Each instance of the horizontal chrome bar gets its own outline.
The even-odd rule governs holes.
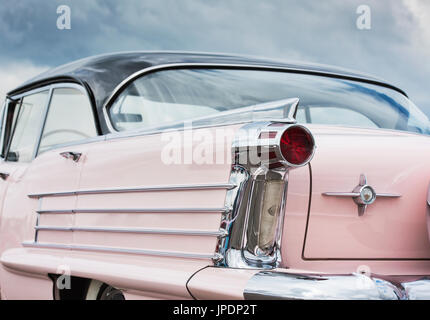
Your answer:
[[[359,197],[360,195],[360,193],[354,192],[324,192],[326,193],[322,193],[322,195],[326,196],[343,197]],[[380,197],[397,198],[402,196],[400,194],[386,193],[376,193],[376,197]]]
[[[376,193],[377,198],[378,197],[382,197],[395,198],[401,197],[401,195],[400,194],[384,193]]]
[[[32,194],[28,194],[28,197],[32,198],[51,197],[71,196],[78,195],[104,194],[121,193],[155,192],[182,191],[190,191],[197,190],[195,191],[208,190],[230,190],[235,188],[236,186],[232,184],[197,184],[195,185],[182,185],[160,186],[135,187],[129,188],[96,189],[86,190],[81,190],[69,191],[46,193]]]
[[[131,213],[225,213],[230,210],[227,208],[152,208],[142,209],[137,209],[70,209],[62,210],[64,209],[52,210],[41,210],[35,211],[39,214],[64,214],[87,213],[98,213],[111,214],[120,213],[124,214]]]
[[[326,192],[321,195],[327,196],[344,197],[359,197],[360,195],[360,193],[350,192]]]
[[[76,245],[54,244],[50,243],[28,242],[24,242],[21,244],[25,247],[37,248],[56,249],[60,249],[82,251],[86,251],[105,252],[109,253],[130,254],[145,255],[167,257],[172,257],[192,259],[219,259],[218,254],[197,254],[177,252],[158,251],[154,250],[134,249],[116,248],[108,247],[90,246]]]
[[[132,233],[151,234],[174,235],[202,236],[210,236],[221,237],[226,236],[226,232],[224,230],[214,231],[192,230],[154,229],[132,228],[119,228],[97,227],[71,227],[49,226],[35,226],[35,230],[40,231],[70,231],[97,232],[120,233]]]

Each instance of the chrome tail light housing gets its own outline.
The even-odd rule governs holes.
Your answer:
[[[221,223],[221,228],[226,231],[227,236],[219,240],[217,251],[221,257],[217,264],[225,266],[243,268],[273,268],[279,265],[282,260],[280,248],[287,197],[289,170],[307,165],[311,160],[315,151],[315,142],[312,134],[306,127],[297,124],[293,116],[282,119],[249,123],[242,127],[237,133],[232,145],[232,152],[233,162],[230,180],[236,187],[228,192],[226,200],[227,209]],[[295,115],[299,100],[294,98],[288,106],[290,115]]]

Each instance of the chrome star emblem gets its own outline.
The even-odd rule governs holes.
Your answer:
[[[360,174],[359,185],[354,188],[352,192],[329,192],[323,193],[324,196],[347,197],[351,197],[358,207],[358,215],[363,216],[366,210],[367,206],[371,204],[379,197],[392,198],[397,198],[402,196],[398,194],[386,193],[376,193],[374,189],[369,185],[368,185],[366,176],[364,174]]]

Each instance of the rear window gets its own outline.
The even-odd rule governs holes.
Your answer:
[[[381,86],[355,81],[320,76],[257,70],[213,69],[174,69],[152,73],[139,78],[126,87],[109,108],[110,121],[116,130],[121,131],[178,127],[185,121],[192,121],[196,124],[205,119],[204,124],[210,124],[209,119],[230,114],[234,109],[240,113],[240,109],[268,102],[299,97],[300,102],[297,118],[298,122],[368,128],[377,128],[407,131],[425,134],[430,132],[428,118],[407,98],[397,91]]]

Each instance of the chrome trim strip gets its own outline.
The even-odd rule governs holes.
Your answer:
[[[100,189],[82,190],[70,191],[56,192],[46,193],[32,194],[28,194],[28,197],[33,198],[64,196],[84,195],[97,194],[127,193],[148,192],[161,192],[176,191],[209,190],[230,190],[236,187],[234,184],[197,184],[195,185],[181,185],[159,186],[153,186],[125,188]]]
[[[3,104],[2,108],[0,112],[1,118],[0,120],[2,124],[1,123],[0,142],[0,159],[3,160],[2,154],[3,148],[5,131],[6,121],[6,116],[9,104],[11,101],[11,100],[6,98]]]
[[[344,197],[359,197],[360,195],[360,193],[350,192],[351,193],[345,192],[326,192],[321,194],[325,196]],[[388,193],[376,193],[376,196],[378,197],[397,198],[402,196],[400,194]]]
[[[152,208],[145,209],[138,209],[71,209],[61,210],[63,209],[55,210],[41,210],[35,211],[39,214],[63,214],[86,213],[98,213],[111,214],[120,213],[124,214],[131,213],[219,213],[224,214],[231,209],[225,208],[157,208],[151,209]]]
[[[164,126],[158,127],[141,128],[137,129],[111,133],[106,135],[106,140],[110,140],[126,138],[140,136],[144,136],[169,132],[177,132],[189,130],[195,130],[201,128],[205,128],[222,127],[234,125],[251,123],[256,122],[254,118],[250,119],[235,119],[230,121],[226,119],[220,123],[204,124],[199,125],[193,124],[192,128],[185,126],[187,125],[177,127],[183,124],[183,122],[176,122],[173,127],[168,127]],[[297,98],[289,98],[291,99],[286,99],[264,103],[238,109],[230,112],[234,114],[242,113],[244,109],[255,108],[262,108],[273,107],[274,104],[279,105],[280,101],[283,105],[286,102],[293,107],[287,112],[284,111],[284,118],[278,118],[266,119],[260,120],[269,123],[273,122],[286,123],[296,123],[296,119],[289,118],[289,114],[295,114],[297,110],[299,99]],[[220,115],[213,115],[208,117],[188,119],[192,122],[204,119],[208,119],[212,117],[216,118]],[[284,105],[285,108],[288,105]],[[258,112],[258,109],[254,110]]]
[[[40,218],[40,212],[39,214],[36,210],[36,221],[35,225],[36,227],[39,226]],[[40,211],[42,207],[43,198],[39,198],[38,201],[38,211]],[[36,228],[34,242],[38,242],[38,231]]]
[[[44,107],[43,112],[43,119],[39,129],[39,134],[37,138],[36,144],[33,151],[33,157],[31,158],[35,159],[37,156],[42,138],[48,116],[48,114],[52,100],[54,90],[51,85],[49,88],[47,100]]]
[[[189,130],[188,128],[177,128],[155,129],[153,130],[143,129],[127,131],[117,132],[107,134],[105,140],[108,141],[119,139],[129,138],[134,137],[139,137],[143,136],[154,135],[162,133],[175,132],[179,132]],[[193,125],[192,128],[194,130],[204,128],[212,128],[223,127],[242,124],[252,123],[252,120],[246,121],[238,120],[233,121],[227,121],[220,124],[215,124]]]
[[[79,90],[83,93],[89,98],[89,96],[87,90],[80,84],[73,82],[61,82],[59,83],[55,83],[46,85],[20,94],[8,97],[9,99],[13,100],[17,100],[26,96],[38,93],[42,91],[48,90],[52,88],[52,89],[65,88],[74,88]]]
[[[239,214],[239,210],[244,200],[245,194],[245,190],[250,178],[249,172],[243,167],[238,165],[234,165],[231,170],[230,177],[230,182],[237,186],[237,187],[228,191],[226,195],[225,204],[225,208],[230,208],[229,212],[222,215],[220,226],[220,230],[224,230],[228,235],[231,231],[234,223]],[[237,262],[232,262],[227,254],[229,249],[229,242],[232,240],[230,236],[219,238],[216,253],[220,254],[220,259],[216,263],[217,266],[235,266],[233,267],[243,266],[247,267],[247,264],[242,263],[242,259],[238,259]]]
[[[394,198],[398,198],[402,196],[400,194],[386,193],[376,193],[376,197],[381,197]]]
[[[76,231],[89,232],[96,232],[119,233],[149,234],[172,235],[202,236],[226,237],[227,233],[224,230],[214,231],[190,230],[156,229],[130,228],[119,228],[97,227],[72,227],[50,226],[35,226],[35,231],[68,231],[72,232]]]
[[[54,249],[61,249],[83,251],[91,251],[113,253],[133,254],[142,255],[169,257],[185,258],[192,259],[218,259],[217,254],[196,254],[176,252],[158,251],[153,250],[133,249],[129,249],[106,247],[93,246],[71,245],[46,243],[24,242],[21,244],[25,247],[37,248]]]
[[[45,91],[49,91],[52,85],[47,85],[40,87],[14,96],[8,97],[10,99],[14,101],[18,100],[24,97],[35,94]]]
[[[326,196],[343,197],[357,197],[361,195],[359,193],[351,192],[324,192],[326,193],[322,193],[322,195]]]

